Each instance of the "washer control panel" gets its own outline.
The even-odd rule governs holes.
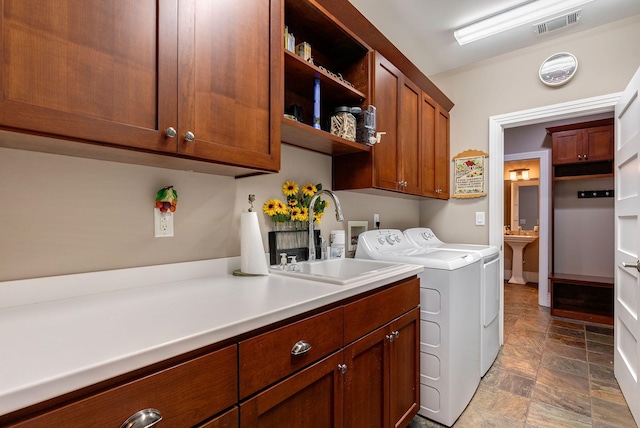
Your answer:
[[[395,229],[382,229],[363,232],[359,237],[358,242],[358,247],[366,246],[368,251],[381,252],[386,252],[390,250],[412,249],[413,245],[406,241],[402,231]]]

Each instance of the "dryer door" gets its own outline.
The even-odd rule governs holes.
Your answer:
[[[499,303],[500,293],[499,258],[499,254],[486,258],[483,265],[483,292],[482,301],[483,305],[482,316],[483,327],[487,327],[498,317],[500,302]]]

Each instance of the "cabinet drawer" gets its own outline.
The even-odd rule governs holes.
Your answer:
[[[373,295],[354,302],[344,307],[344,323],[345,327],[344,338],[345,345],[361,337],[393,319],[405,313],[411,309],[419,305],[420,301],[419,290],[419,279],[415,278]]]
[[[240,388],[240,397],[244,398],[302,368],[340,348],[343,343],[343,308],[337,308],[260,335],[239,343]],[[298,355],[293,355],[293,348],[299,341],[304,341],[311,346],[309,350]]]
[[[233,345],[145,377],[74,402],[70,404],[10,427],[93,426],[119,427],[132,415],[143,409],[153,408],[159,410],[162,415],[162,426],[175,427],[192,426],[234,405],[237,400],[237,346]]]

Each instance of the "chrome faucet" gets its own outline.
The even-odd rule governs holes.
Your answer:
[[[340,222],[344,221],[344,218],[339,200],[336,194],[331,191],[326,189],[322,189],[315,194],[312,198],[309,204],[309,231],[308,236],[309,248],[309,255],[308,260],[316,260],[316,252],[314,238],[314,205],[317,199],[320,195],[324,193],[328,195],[333,201],[335,205],[336,213],[336,220]]]

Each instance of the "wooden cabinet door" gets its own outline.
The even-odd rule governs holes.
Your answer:
[[[282,41],[282,30],[280,0],[241,0],[233,1],[185,0],[180,2],[179,15],[179,74],[178,109],[179,121],[178,150],[182,154],[197,158],[274,171],[279,169],[280,157],[280,119],[282,67],[279,56],[271,52],[280,52]],[[194,141],[188,141],[187,132],[194,134]]]
[[[400,183],[399,190],[410,194],[421,195],[421,164],[423,155],[420,138],[420,109],[422,101],[422,93],[419,87],[403,76],[401,88],[400,105],[398,116],[398,176]]]
[[[323,428],[343,427],[343,375],[339,370],[339,366],[342,362],[342,350],[258,394],[240,405],[240,413],[241,427],[261,427],[296,428],[300,427]]]
[[[167,0],[149,0],[114,2],[95,0],[62,0],[51,2],[32,0],[5,0],[2,4],[2,40],[3,56],[0,68],[0,84],[3,95],[0,99],[0,127],[87,141],[102,142],[151,150],[176,152],[176,141],[165,137],[164,129],[176,125],[177,19],[177,4]]]
[[[450,122],[449,113],[438,105],[438,113],[436,125],[436,142],[434,155],[435,159],[435,187],[438,199],[449,199],[450,195],[450,167],[451,163],[450,156]]]
[[[416,308],[391,323],[389,336],[394,338],[389,344],[391,348],[390,357],[390,375],[389,379],[390,397],[390,415],[391,421],[390,426],[397,427],[406,427],[417,413],[419,405],[419,309]]]
[[[449,199],[449,114],[443,109],[430,97],[426,93],[422,93],[422,101],[420,118],[422,155],[421,160],[422,182],[422,195],[436,198]]]
[[[376,107],[376,129],[380,132],[387,132],[382,137],[381,142],[373,146],[372,152],[373,162],[374,186],[380,188],[390,190],[398,190],[398,128],[402,73],[392,64],[376,52],[375,57],[375,70],[374,103]]]
[[[345,374],[344,395],[344,427],[388,427],[389,415],[389,350],[386,344],[387,328],[383,327],[378,329],[349,345],[344,351],[344,357],[347,370]]]
[[[612,160],[614,156],[613,131],[614,133],[613,126],[597,126],[599,127],[586,128],[583,132],[583,161],[591,161]]]
[[[553,133],[552,138],[552,162],[554,165],[563,164],[576,163],[582,160],[582,129],[573,129],[575,130],[570,130]]]
[[[345,374],[345,403],[344,408],[345,426],[354,427],[406,427],[417,413],[419,404],[419,309],[415,308],[411,311],[349,345],[344,351],[347,370]]]

